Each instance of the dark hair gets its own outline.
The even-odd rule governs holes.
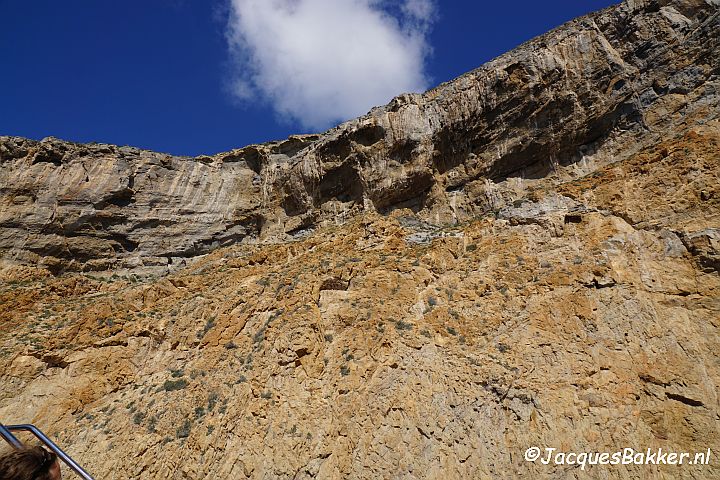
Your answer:
[[[8,452],[0,457],[0,480],[52,480],[50,469],[57,459],[57,455],[39,446],[33,447],[25,447]]]

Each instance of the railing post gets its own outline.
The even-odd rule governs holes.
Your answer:
[[[0,422],[0,436],[9,444],[15,449],[22,448],[23,444]]]
[[[27,424],[0,426],[0,435],[9,443],[16,448],[22,448],[22,443],[11,433],[14,431],[27,431],[31,433],[41,441],[46,446],[52,451],[72,470],[80,477],[84,480],[93,480],[95,479],[61,449],[41,431],[33,425]]]

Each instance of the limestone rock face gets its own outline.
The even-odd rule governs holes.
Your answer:
[[[37,424],[98,478],[272,479],[659,478],[719,478],[720,433],[720,271],[720,26],[716,4],[699,1],[629,1],[565,25],[457,79],[421,95],[406,95],[330,131],[198,158],[181,158],[124,147],[2,137],[0,148],[0,422]],[[547,465],[522,458],[529,447],[555,448],[560,452],[616,452],[626,448],[712,454],[708,465]]]
[[[456,223],[496,208],[490,190],[505,178],[536,179],[557,171],[558,166],[573,165],[577,173],[588,173],[601,164],[617,161],[693,122],[704,122],[717,118],[720,107],[718,8],[702,0],[666,1],[630,1],[574,21],[533,40],[466,75],[423,94],[401,95],[389,104],[319,135],[300,136],[211,156],[182,158],[113,145],[79,145],[52,139],[39,142],[0,136],[0,252],[19,263],[42,263],[54,272],[177,265],[187,258],[238,242],[285,241],[323,225],[345,221],[360,212],[388,212],[398,208],[411,208],[432,224]]]

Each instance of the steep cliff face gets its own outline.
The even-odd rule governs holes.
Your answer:
[[[685,1],[633,1],[581,18],[527,43],[472,72],[421,95],[404,95],[364,116],[319,135],[301,136],[206,157],[182,158],[112,145],[78,145],[51,139],[41,142],[0,136],[0,249],[8,260],[44,264],[55,271],[167,265],[237,242],[284,241],[330,223],[342,222],[361,212],[382,212],[408,207],[433,224],[456,223],[500,206],[491,202],[493,185],[508,178],[528,180],[546,177],[564,165],[573,165],[572,175],[583,175],[604,164],[619,160],[689,124],[717,118],[720,110],[720,45],[716,7],[702,0]]]
[[[193,159],[107,145],[78,145],[51,139],[41,142],[2,137],[0,151],[0,422],[39,424],[98,478],[554,478],[718,478],[720,445],[720,334],[720,23],[717,6],[700,0],[650,2],[630,1],[567,24],[455,80],[421,95],[406,95],[330,131]],[[710,465],[627,465],[574,467],[525,462],[523,453],[533,445],[568,452],[614,452],[625,448],[712,453]]]
[[[719,204],[720,124],[715,122],[661,143],[585,177],[550,188],[543,182],[526,189],[526,197],[496,212],[453,227],[437,228],[406,208],[385,216],[367,214],[295,242],[222,248],[169,275],[154,277],[76,273],[53,276],[43,268],[18,266],[0,271],[0,419],[8,423],[36,422],[99,478],[336,478],[581,478],[718,478],[716,456],[709,465],[588,466],[585,470],[523,461],[528,447],[553,447],[566,452],[613,452],[622,449],[720,453],[720,372],[716,354],[720,349]]]

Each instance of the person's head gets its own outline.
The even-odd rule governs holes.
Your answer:
[[[4,455],[0,456],[0,480],[61,480],[61,474],[59,462],[56,454],[48,451],[41,447],[38,446],[34,447],[25,447],[11,451]]]

